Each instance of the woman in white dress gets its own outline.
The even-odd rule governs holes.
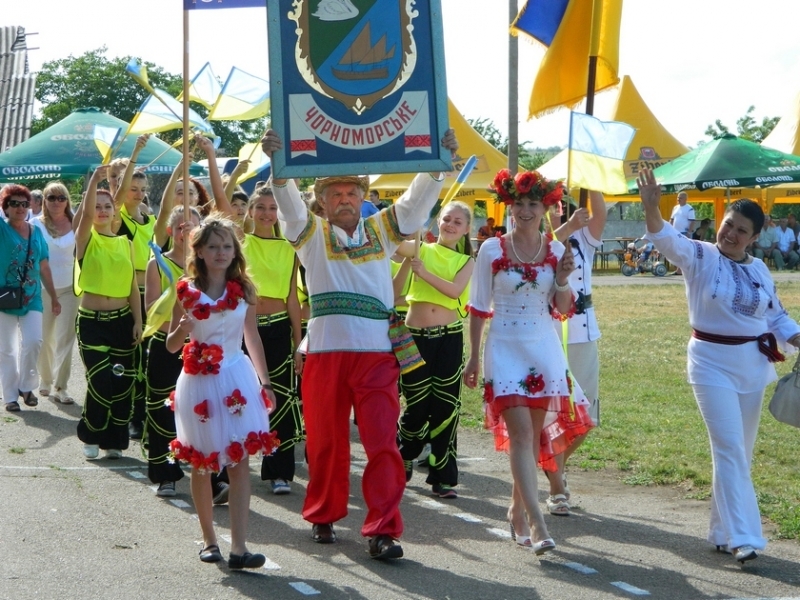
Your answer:
[[[775,285],[765,263],[747,254],[746,248],[756,240],[764,224],[764,215],[757,203],[746,199],[735,201],[725,214],[714,243],[691,240],[663,220],[659,207],[661,189],[650,170],[643,170],[637,180],[646,217],[647,237],[665,257],[683,271],[689,308],[689,322],[693,329],[687,352],[688,379],[709,433],[713,465],[711,511],[708,541],[722,551],[729,552],[741,563],[757,558],[757,552],[766,546],[755,492],[750,473],[754,445],[758,427],[765,387],[777,378],[773,363],[784,359],[778,347],[786,351],[800,345],[800,325],[790,318],[777,297]]]
[[[508,516],[515,542],[542,554],[555,548],[538,503],[537,462],[548,471],[557,471],[555,456],[565,450],[575,438],[588,432],[592,424],[586,409],[588,402],[570,374],[552,319],[568,318],[575,311],[574,298],[567,277],[576,268],[572,251],[540,231],[547,207],[562,199],[562,185],[547,180],[536,172],[524,172],[512,177],[506,168],[495,177],[493,186],[500,200],[509,205],[516,226],[510,233],[486,240],[480,248],[471,285],[470,302],[470,356],[464,371],[465,385],[476,388],[480,366],[480,348],[486,319],[492,319],[483,354],[484,396],[488,425],[495,432],[496,448],[509,451],[514,486]]]

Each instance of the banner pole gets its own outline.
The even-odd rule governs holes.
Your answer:
[[[182,168],[183,190],[184,220],[188,219],[191,220],[191,216],[189,202],[190,197],[189,188],[190,183],[189,176],[189,149],[190,145],[189,140],[189,52],[189,11],[185,9],[183,11],[183,99],[183,144],[182,148],[183,158]],[[188,253],[188,244],[184,243],[184,262]]]

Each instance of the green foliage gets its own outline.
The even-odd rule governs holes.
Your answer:
[[[503,135],[490,118],[479,118],[477,119],[467,119],[467,122],[489,143],[505,155],[508,156],[509,152],[509,141],[508,137]],[[518,149],[518,161],[520,168],[527,170],[534,170],[543,164],[561,149],[559,148],[537,149],[531,149],[526,146],[531,142],[524,142],[519,144]]]
[[[149,93],[127,74],[126,66],[132,57],[106,58],[107,47],[103,46],[77,57],[72,56],[44,63],[37,77],[35,97],[42,105],[41,115],[33,119],[31,132],[33,136],[61,120],[79,108],[96,107],[129,123]],[[268,117],[254,120],[242,121],[213,121],[212,128],[223,139],[218,152],[221,156],[236,156],[242,144],[249,141],[258,141],[267,127]],[[163,89],[176,98],[182,91],[182,75],[173,74],[152,63],[144,62],[151,86]],[[165,141],[171,143],[179,139],[183,133],[179,128],[158,135]],[[204,118],[210,112],[204,106],[193,103],[192,108]],[[195,160],[206,157],[195,149],[193,153]]]
[[[781,117],[763,117],[760,124],[751,116],[755,108],[752,104],[747,110],[744,116],[738,119],[736,123],[737,124],[737,136],[760,144],[769,134],[777,124]],[[704,133],[713,139],[722,135],[731,133],[730,129],[717,118],[714,125],[709,125]]]

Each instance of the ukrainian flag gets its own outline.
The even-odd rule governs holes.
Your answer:
[[[189,88],[189,99],[205,106],[206,108],[211,109],[217,100],[221,90],[221,85],[212,70],[208,61],[192,79]],[[183,93],[181,92],[177,99],[182,101]]]
[[[268,81],[252,75],[237,68],[233,67],[208,117],[209,120],[246,120],[259,118],[268,114],[270,107],[270,94]]]
[[[627,151],[636,131],[633,127],[625,123],[615,122],[604,122],[590,115],[572,112],[570,124],[568,187],[580,187],[601,192],[610,195],[627,193],[628,187],[624,171],[624,161]]]
[[[149,82],[147,71],[145,66],[139,63],[139,61],[135,58],[131,58],[131,59],[126,66],[126,70],[129,75],[150,93],[152,93],[153,89]]]
[[[120,127],[110,127],[98,125],[94,125],[93,134],[94,141],[103,158],[101,163],[104,165],[109,163],[111,158],[112,152],[121,131]]]
[[[183,105],[163,90],[156,88],[144,102],[134,117],[128,130],[128,134],[136,134],[162,132],[182,127],[182,120],[178,115],[182,115]],[[215,136],[213,129],[197,112],[189,109],[189,119],[191,127],[207,136]]]
[[[574,107],[582,101],[587,91],[589,56],[597,56],[595,91],[599,91],[618,84],[619,42],[622,8],[622,0],[598,0],[601,6],[598,14],[593,15],[594,0],[528,0],[511,26],[511,34],[525,33],[548,47],[534,81],[529,104],[529,119],[552,112],[560,107]]]

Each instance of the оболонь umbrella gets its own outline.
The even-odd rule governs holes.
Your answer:
[[[766,187],[784,183],[800,182],[800,156],[788,154],[728,134],[717,138],[657,168],[653,172],[657,182],[661,184],[665,192],[675,192],[688,189],[705,190],[715,188],[748,187]],[[634,179],[628,183],[632,194],[639,190]]]
[[[82,108],[75,111],[57,123],[14,147],[0,154],[0,182],[27,179],[49,180],[84,176],[102,163],[102,156],[94,141],[94,125],[121,128],[120,139],[129,124],[96,108]],[[170,145],[152,136],[138,157],[141,166],[148,165],[147,174],[170,173],[183,155],[179,150],[169,149]],[[138,136],[132,135],[126,138],[114,156],[125,157],[131,155]],[[194,175],[205,174],[205,168],[193,162],[189,172]],[[156,162],[149,166],[157,157]],[[166,153],[159,157],[167,149]]]

